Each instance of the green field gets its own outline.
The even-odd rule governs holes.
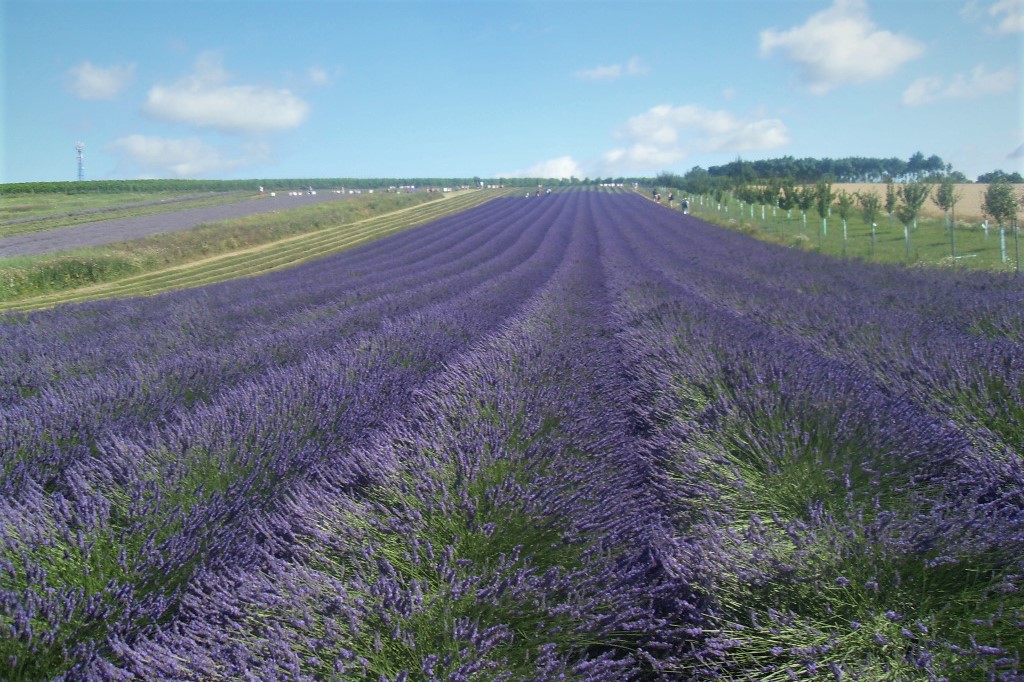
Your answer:
[[[998,226],[975,222],[958,221],[950,227],[943,218],[923,217],[917,221],[917,228],[909,230],[909,240],[900,221],[883,213],[876,220],[874,231],[856,208],[847,219],[845,230],[842,220],[835,210],[824,222],[815,210],[807,211],[806,220],[799,210],[786,211],[768,206],[745,204],[730,196],[720,204],[709,196],[690,198],[690,213],[704,220],[745,232],[758,238],[790,246],[819,251],[831,255],[887,263],[902,263],[910,265],[978,269],[1007,272],[1016,270],[1020,251],[1024,248],[1017,240],[1020,236],[1007,226],[1001,231]]]
[[[53,306],[59,303],[122,296],[147,295],[175,288],[195,286],[238,277],[249,276],[292,265],[333,252],[473,206],[498,195],[492,192],[471,191],[452,195],[432,194],[367,194],[349,200],[287,210],[202,225],[187,231],[162,233],[142,239],[51,254],[0,260],[0,310],[24,310]]]
[[[0,194],[0,238],[4,237],[65,227],[87,222],[147,215],[246,201],[255,197],[251,192],[149,192],[145,193],[131,192],[64,194]]]
[[[142,239],[57,253],[0,260],[0,310],[26,310],[69,302],[119,296],[148,295],[163,291],[258,274],[321,256],[470,207],[497,195],[492,191],[455,194],[364,194],[348,200],[205,224],[186,231],[162,233]],[[942,218],[922,217],[907,236],[901,223],[883,214],[872,229],[855,210],[845,222],[835,213],[824,222],[813,209],[804,217],[799,211],[745,204],[729,196],[720,205],[710,196],[691,198],[690,209],[694,216],[776,243],[849,258],[914,265],[1009,271],[1017,269],[1019,247],[1013,231],[971,222],[957,222],[951,229]],[[245,192],[227,192],[206,194],[117,192],[86,194],[47,194],[0,196],[0,216],[33,215],[41,220],[0,226],[0,235],[73,225],[87,220],[148,214],[249,199]],[[102,213],[77,213],[101,208]]]

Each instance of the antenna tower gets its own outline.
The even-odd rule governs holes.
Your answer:
[[[84,180],[84,164],[83,151],[86,145],[82,142],[76,142],[75,147],[77,154],[78,181]]]

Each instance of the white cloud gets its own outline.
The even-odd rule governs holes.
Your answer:
[[[329,72],[322,67],[314,66],[309,69],[308,74],[309,81],[314,85],[319,86],[324,86],[330,84],[332,78]]]
[[[264,159],[270,151],[264,146],[254,146],[232,155],[228,155],[197,138],[174,139],[134,134],[117,139],[108,148],[121,157],[122,164],[136,170],[140,175],[148,177],[174,177],[191,178],[227,171],[248,165]]]
[[[495,174],[499,177],[523,177],[568,179],[574,177],[581,178],[585,176],[580,165],[570,156],[563,156],[540,162],[524,170]]]
[[[773,118],[741,118],[728,111],[707,109],[691,105],[674,106],[659,105],[628,120],[618,134],[628,144],[605,153],[601,161],[601,175],[616,171],[642,171],[662,168],[676,163],[694,152],[742,152],[777,148],[789,144],[789,133],[783,121]]]
[[[805,24],[783,31],[768,29],[760,33],[760,48],[762,56],[767,56],[779,49],[798,67],[801,79],[814,94],[821,95],[845,83],[860,83],[882,78],[894,72],[904,63],[921,55],[925,48],[912,38],[877,29],[868,16],[865,0],[836,0],[831,7],[810,17]]]
[[[1024,0],[999,0],[990,7],[988,12],[990,16],[997,18],[998,23],[995,28],[996,33],[1017,33],[1024,32]]]
[[[292,128],[302,123],[308,114],[309,105],[287,89],[276,89],[264,86],[229,84],[230,76],[223,68],[219,56],[214,53],[205,53],[197,60],[193,73],[170,85],[157,85],[150,89],[144,108],[146,113],[157,119],[216,129],[225,132],[250,133]]]
[[[578,79],[585,80],[610,80],[618,78],[622,75],[622,66],[619,64],[604,66],[599,66],[588,69],[581,70],[575,73]]]
[[[601,159],[600,168],[605,171],[599,175],[613,174],[629,170],[648,170],[672,165],[686,157],[686,152],[679,148],[667,148],[649,144],[636,143],[625,148],[616,148],[605,153]]]
[[[994,95],[1012,91],[1017,81],[1016,72],[1010,67],[994,72],[987,72],[984,65],[978,65],[967,75],[957,74],[947,81],[945,78],[936,76],[918,78],[903,92],[902,102],[908,106],[917,106],[941,100],[956,99],[973,99],[988,95]]]
[[[997,34],[1015,33],[1024,32],[1024,0],[998,0],[983,8],[977,0],[970,0],[962,9],[960,13],[965,21],[976,24],[983,24],[986,31]],[[988,23],[990,18],[996,23],[993,24]]]
[[[86,61],[68,70],[71,77],[68,86],[72,93],[83,99],[112,99],[133,79],[135,71],[135,64],[119,64],[104,68]]]
[[[635,76],[644,75],[649,72],[649,68],[637,57],[632,57],[624,64],[614,64],[606,66],[599,66],[588,69],[581,70],[576,72],[576,77],[582,80],[612,80],[617,79],[623,76]]]

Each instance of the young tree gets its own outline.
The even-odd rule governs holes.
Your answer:
[[[787,221],[790,217],[791,210],[797,205],[797,191],[794,183],[792,179],[784,179],[781,184],[781,192],[778,205],[783,210],[787,211]]]
[[[962,193],[956,187],[952,179],[946,176],[939,185],[933,198],[933,202],[944,211],[947,226],[951,224],[951,215],[954,211],[956,203],[962,198]]]
[[[905,245],[906,259],[910,260],[911,246],[910,227],[916,218],[916,213],[907,203],[900,203],[896,208],[895,213],[896,217],[904,225]]]
[[[956,258],[955,230],[955,206],[962,196],[961,192],[957,190],[952,178],[948,176],[942,180],[937,190],[933,200],[938,207],[944,210],[946,224],[949,228],[951,247],[951,254],[954,259]]]
[[[771,179],[762,189],[759,200],[762,208],[762,220],[765,220],[765,206],[772,206],[772,215],[774,220],[776,207],[778,206],[780,193],[780,186],[778,180]]]
[[[816,192],[814,187],[805,185],[800,187],[796,194],[796,199],[797,207],[801,210],[804,230],[806,230],[806,215],[808,210],[814,205],[816,198]]]
[[[827,218],[835,195],[832,189],[832,183],[822,180],[815,185],[815,206],[819,215],[822,219],[823,231],[823,235],[827,235]]]
[[[882,202],[880,196],[874,192],[856,192],[855,194],[857,201],[861,208],[863,218],[866,223],[871,224],[875,223],[882,209]]]
[[[871,253],[873,258],[875,252],[876,238],[876,220],[882,209],[882,201],[880,196],[874,192],[867,192],[863,193],[857,192],[856,197],[861,207],[862,215],[865,221],[871,227],[872,243]]]
[[[894,184],[891,181],[886,183],[885,209],[889,219],[891,221],[898,203],[898,193]]]
[[[844,190],[840,190],[836,196],[837,211],[841,219],[843,227],[843,250],[845,256],[847,237],[847,221],[854,203],[854,197]]]
[[[904,213],[909,212],[912,219],[913,229],[917,229],[917,218],[924,203],[930,195],[932,187],[928,183],[921,181],[908,183],[901,186],[899,192],[904,203],[903,206]]]
[[[1013,220],[1018,212],[1019,204],[1012,185],[1006,182],[1001,181],[990,184],[984,196],[982,203],[982,211],[998,225],[1005,226]]]
[[[1002,262],[1006,262],[1005,239],[1005,226],[1013,224],[1020,208],[1020,200],[1016,195],[1012,185],[1004,181],[991,183],[982,200],[982,211],[994,221],[1000,228]],[[1014,229],[1016,260],[1016,269],[1019,274],[1020,268],[1019,243],[1019,229]]]

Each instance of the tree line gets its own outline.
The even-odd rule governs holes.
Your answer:
[[[969,178],[936,155],[927,156],[917,151],[909,159],[868,157],[824,158],[795,158],[791,156],[753,161],[738,159],[726,164],[707,168],[696,166],[682,176],[667,172],[660,173],[655,179],[655,185],[673,187],[697,194],[707,194],[718,188],[736,188],[744,185],[787,179],[797,184],[813,184],[825,179],[832,182],[847,183],[882,183],[887,182],[906,183],[947,179],[957,183],[970,183]],[[978,176],[977,183],[1003,182],[1020,183],[1024,181],[1019,173],[998,170]]]

